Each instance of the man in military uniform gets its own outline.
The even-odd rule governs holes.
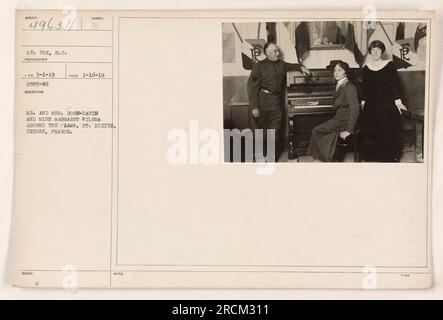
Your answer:
[[[254,129],[263,129],[264,141],[264,148],[266,148],[266,138],[268,129],[275,129],[275,154],[266,155],[269,162],[277,162],[283,150],[283,139],[281,130],[284,105],[283,101],[286,84],[286,73],[289,71],[300,71],[306,75],[310,75],[310,71],[304,65],[287,63],[279,59],[279,48],[274,42],[267,42],[264,47],[264,51],[267,59],[254,64],[248,83],[248,92],[250,107],[255,124]]]

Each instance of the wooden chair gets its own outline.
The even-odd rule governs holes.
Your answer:
[[[335,162],[342,162],[345,155],[345,151],[352,150],[354,154],[354,162],[360,162],[359,146],[360,130],[356,129],[354,133],[350,135],[345,139],[340,139],[342,138],[338,137],[334,159]]]

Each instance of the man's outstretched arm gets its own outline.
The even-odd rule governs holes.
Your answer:
[[[286,72],[291,71],[299,71],[305,74],[306,75],[310,75],[311,73],[309,69],[303,65],[301,64],[297,64],[289,63],[285,62],[285,70]]]

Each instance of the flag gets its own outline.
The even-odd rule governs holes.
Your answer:
[[[241,36],[240,30],[242,30],[242,24],[240,24],[238,28],[233,22],[232,25],[240,41],[241,45],[241,55],[242,67],[247,70],[252,70],[253,64],[266,58],[264,51],[264,46],[266,42],[264,39],[259,39],[262,35],[261,32],[260,23],[258,24],[257,29],[257,39],[243,39],[242,34]]]
[[[417,27],[416,32],[414,38],[414,49],[417,50],[419,44],[419,40],[424,37],[426,36],[427,26],[426,24],[419,24]]]
[[[266,57],[264,53],[264,46],[266,42],[264,39],[245,39],[241,45],[242,55],[242,65],[245,70],[252,70],[253,64],[257,62],[265,59]]]
[[[392,53],[392,60],[394,65],[396,69],[400,69],[404,68],[405,69],[416,64],[418,60],[416,49],[414,46],[414,38],[410,38],[404,39],[405,33],[405,22],[399,22],[397,26],[395,39],[395,43],[393,44]]]
[[[295,35],[296,23],[276,22],[276,35],[277,35],[279,50],[280,48],[281,57],[285,62],[292,63],[297,63],[298,61],[295,46]]]
[[[416,51],[414,47],[414,38],[410,37],[410,38],[399,40],[394,43],[392,51],[393,57],[393,63],[396,69],[407,68],[411,66],[416,65],[418,60],[418,56]]]
[[[242,65],[245,70],[252,70],[253,65],[253,61],[252,60],[249,56],[242,52]]]
[[[396,32],[395,41],[404,39],[405,29],[405,24],[404,22],[400,22],[397,27]]]
[[[305,60],[309,52],[310,45],[309,32],[309,28],[307,22],[301,22],[297,27],[295,31],[295,42],[296,42],[295,46],[298,59],[301,64],[303,60]]]
[[[267,42],[275,42],[277,41],[276,32],[276,23],[274,22],[267,22],[266,24],[267,38]]]
[[[361,66],[362,66],[364,59],[364,57],[357,44],[356,39],[355,33],[354,26],[353,24],[349,22],[348,24],[345,42],[345,48],[353,52],[354,54],[355,61]]]
[[[343,44],[346,42],[347,26],[347,22],[345,21],[338,21],[336,22],[335,22],[337,26],[337,30],[335,38],[335,44]]]
[[[367,39],[371,39],[371,38],[375,31],[376,30],[374,26],[374,29],[368,28],[367,31],[367,36],[366,34]]]

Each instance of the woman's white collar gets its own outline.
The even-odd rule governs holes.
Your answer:
[[[391,60],[378,60],[381,61],[376,63],[373,61],[368,61],[366,65],[367,65],[370,70],[374,71],[378,71],[384,68],[390,61]]]

